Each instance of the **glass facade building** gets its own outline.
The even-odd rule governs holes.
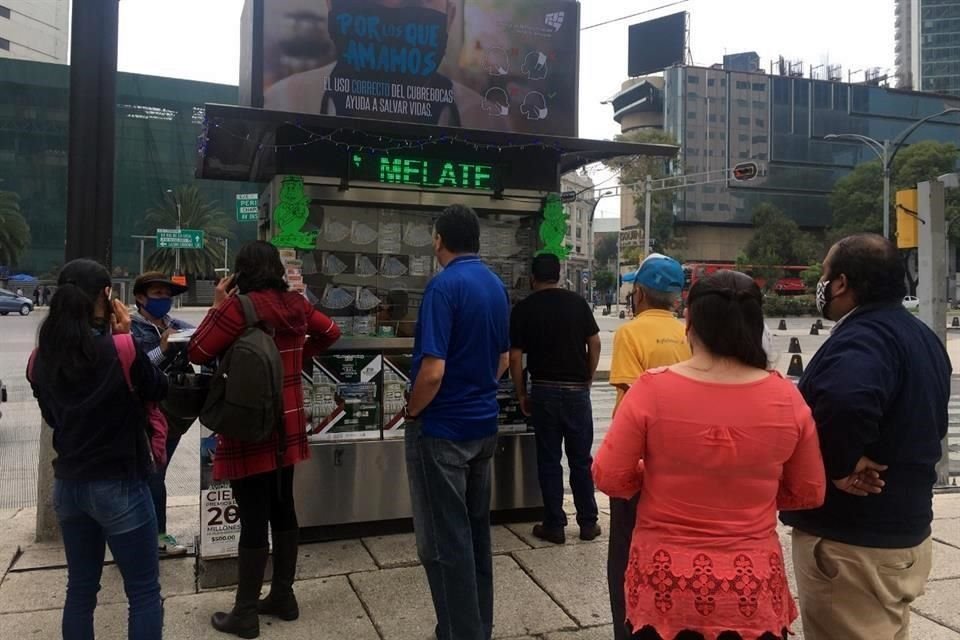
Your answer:
[[[117,273],[136,273],[139,267],[139,241],[130,237],[134,235],[152,235],[155,230],[143,228],[144,212],[159,203],[166,189],[195,183],[210,200],[219,203],[225,214],[234,221],[232,229],[238,242],[256,239],[256,223],[235,223],[235,194],[259,191],[256,185],[197,180],[193,177],[197,151],[197,138],[202,129],[205,103],[237,104],[238,87],[122,73],[117,78],[115,193],[113,261]],[[32,242],[15,270],[42,275],[64,261],[69,113],[69,66],[0,59],[0,190],[16,192],[20,197],[21,209],[31,229]]]
[[[768,174],[752,182],[724,182],[689,188],[677,197],[676,212],[680,224],[751,225],[753,207],[765,201],[774,204],[805,228],[821,229],[829,225],[832,217],[828,199],[835,183],[859,164],[877,159],[867,146],[854,142],[824,140],[828,134],[860,134],[880,140],[893,140],[915,121],[950,107],[960,107],[960,99],[865,85],[695,67],[675,67],[665,71],[664,105],[665,127],[681,144],[681,160],[687,174],[721,170],[752,158],[764,162]],[[911,140],[934,140],[956,143],[960,140],[960,120],[954,115],[932,121],[916,132]]]
[[[960,0],[896,0],[895,11],[896,42],[895,48],[899,86],[930,92],[960,96]]]

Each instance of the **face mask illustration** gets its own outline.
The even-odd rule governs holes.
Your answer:
[[[545,97],[540,92],[531,92],[525,98],[521,108],[521,113],[529,120],[545,120],[548,116],[548,110]]]
[[[481,105],[484,112],[493,117],[504,117],[508,116],[510,112],[508,95],[504,89],[497,87],[493,87],[486,92]]]
[[[494,48],[487,51],[485,62],[486,71],[491,76],[503,76],[508,75],[510,66],[508,53],[504,49],[498,48]]]
[[[548,73],[547,55],[538,51],[534,51],[529,53],[526,57],[521,70],[530,80],[542,80],[546,78]]]

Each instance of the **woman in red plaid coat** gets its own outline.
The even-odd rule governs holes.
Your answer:
[[[244,246],[236,257],[234,278],[224,280],[217,286],[213,307],[197,329],[189,346],[190,361],[205,364],[222,355],[245,330],[246,324],[241,304],[235,293],[246,294],[253,302],[259,319],[276,333],[274,338],[284,364],[283,394],[285,451],[282,468],[277,470],[277,434],[263,443],[242,442],[219,435],[214,464],[214,479],[229,480],[239,511],[241,526],[238,554],[238,586],[232,612],[213,614],[212,625],[218,630],[245,638],[256,638],[259,633],[259,615],[271,615],[294,621],[299,615],[299,608],[292,589],[297,565],[298,526],[293,495],[293,466],[309,457],[301,380],[302,363],[330,347],[341,336],[338,327],[325,315],[315,310],[301,294],[289,291],[284,279],[285,271],[278,250],[271,244],[259,241]],[[274,561],[270,595],[259,601],[268,554],[268,523],[272,530]]]

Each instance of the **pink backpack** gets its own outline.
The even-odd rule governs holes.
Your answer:
[[[143,402],[148,424],[147,434],[150,442],[150,449],[155,467],[160,469],[167,465],[166,445],[168,433],[168,427],[166,419],[156,402]],[[131,379],[131,369],[137,354],[136,346],[130,334],[117,334],[113,336],[125,379],[131,392],[136,396],[136,392]]]

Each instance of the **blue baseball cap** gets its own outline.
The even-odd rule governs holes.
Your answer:
[[[684,276],[682,266],[675,260],[660,253],[652,253],[643,261],[637,271],[623,276],[623,282],[633,283],[655,291],[667,293],[679,293],[683,290]]]

